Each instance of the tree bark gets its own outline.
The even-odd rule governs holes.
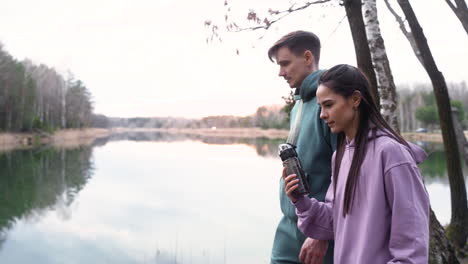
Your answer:
[[[452,10],[460,21],[467,34],[468,34],[468,8],[466,3],[465,0],[454,0],[456,5],[453,4],[451,0],[446,0],[447,3]]]
[[[457,140],[460,153],[462,156],[464,160],[466,165],[468,166],[468,142],[464,134],[464,132],[459,120],[458,119],[458,109],[454,107],[452,107],[452,118],[454,122],[454,126]]]
[[[467,197],[464,179],[461,168],[460,157],[451,112],[451,106],[446,83],[443,75],[438,69],[432,55],[423,31],[411,6],[408,0],[397,0],[406,17],[419,50],[423,59],[423,63],[426,71],[431,79],[438,108],[442,133],[447,160],[448,174],[451,192],[452,215],[450,224],[447,230],[447,234],[452,243],[457,247],[464,248],[468,234],[468,214]]]
[[[434,213],[431,208],[430,213],[430,240],[429,263],[432,264],[460,264],[457,258],[453,248],[447,239],[445,233],[444,229],[438,221]]]
[[[381,109],[381,113],[384,118],[395,131],[399,132],[397,110],[397,95],[392,73],[386,51],[383,38],[381,34],[377,12],[376,0],[364,0],[364,16],[366,24],[366,29],[371,56],[377,79],[378,90]]]
[[[345,0],[344,4],[348,20],[350,27],[354,45],[355,49],[358,68],[360,68],[368,78],[371,86],[371,93],[377,105],[380,106],[380,102],[377,87],[377,81],[373,66],[364,23],[362,12],[362,5],[361,0]]]

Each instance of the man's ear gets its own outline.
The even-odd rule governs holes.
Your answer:
[[[311,64],[315,63],[315,58],[313,54],[310,50],[306,50],[304,53],[304,57],[307,63],[307,64]]]

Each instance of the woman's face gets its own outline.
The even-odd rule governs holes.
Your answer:
[[[321,84],[318,88],[316,94],[318,102],[321,108],[320,118],[327,123],[333,133],[337,133],[344,132],[349,139],[353,139],[358,127],[359,121],[358,107],[361,99],[359,91],[354,92],[350,97],[346,98],[336,93],[325,85]]]

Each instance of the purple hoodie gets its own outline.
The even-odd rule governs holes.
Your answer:
[[[428,156],[422,149],[413,144],[409,143],[411,150],[391,138],[381,131],[377,131],[377,137],[369,141],[365,158],[361,166],[356,192],[350,213],[343,218],[343,202],[345,186],[350,168],[354,151],[354,140],[346,144],[337,183],[336,197],[334,197],[334,183],[330,183],[325,202],[320,202],[312,198],[302,197],[295,203],[299,229],[307,236],[322,240],[335,240],[334,263],[339,264],[358,263],[363,264],[404,263],[428,264],[429,230],[429,198],[416,164],[424,160]],[[332,160],[332,168],[334,168],[335,153]]]

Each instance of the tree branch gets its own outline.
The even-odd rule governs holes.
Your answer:
[[[468,8],[466,3],[465,0],[454,0],[455,4],[450,0],[446,0],[447,3],[457,17],[460,21],[466,32],[468,33]]]
[[[398,14],[391,6],[388,0],[384,0],[385,3],[387,7],[392,14],[395,18],[402,32],[409,42],[412,48],[414,53],[421,64],[424,65],[423,62],[420,52],[416,43],[413,36],[412,32],[408,31],[403,20]],[[451,0],[446,0],[449,1]]]
[[[334,33],[335,34],[338,29],[341,25],[344,20],[347,16],[348,15],[344,15],[342,19],[340,20],[338,24],[332,32],[331,32],[326,41],[328,41],[331,37]]]
[[[447,3],[452,10],[452,11],[456,13],[457,12],[457,8],[456,7],[451,1],[452,0],[446,0]]]
[[[293,6],[288,9],[289,10],[280,11],[280,13],[287,12],[291,13],[297,11],[305,9],[314,4],[321,4],[326,3],[332,1],[330,0],[316,0],[318,1],[308,2],[306,3],[302,6],[294,9]]]
[[[262,29],[268,30],[271,26],[284,18],[294,12],[303,10],[311,6],[312,5],[318,4],[322,4],[332,1],[330,0],[315,0],[317,1],[313,1],[305,3],[301,6],[294,8],[294,4],[289,8],[285,10],[279,11],[275,11],[269,10],[269,11],[272,16],[272,17],[278,15],[283,14],[283,15],[275,19],[269,20],[267,17],[262,20],[257,17],[256,17],[255,13],[252,14],[254,14],[251,19],[247,19],[255,21],[259,23],[263,23],[263,25],[258,25],[260,26],[242,28],[236,27],[236,30],[232,30],[232,32],[251,31]],[[250,12],[249,15],[251,14]]]

